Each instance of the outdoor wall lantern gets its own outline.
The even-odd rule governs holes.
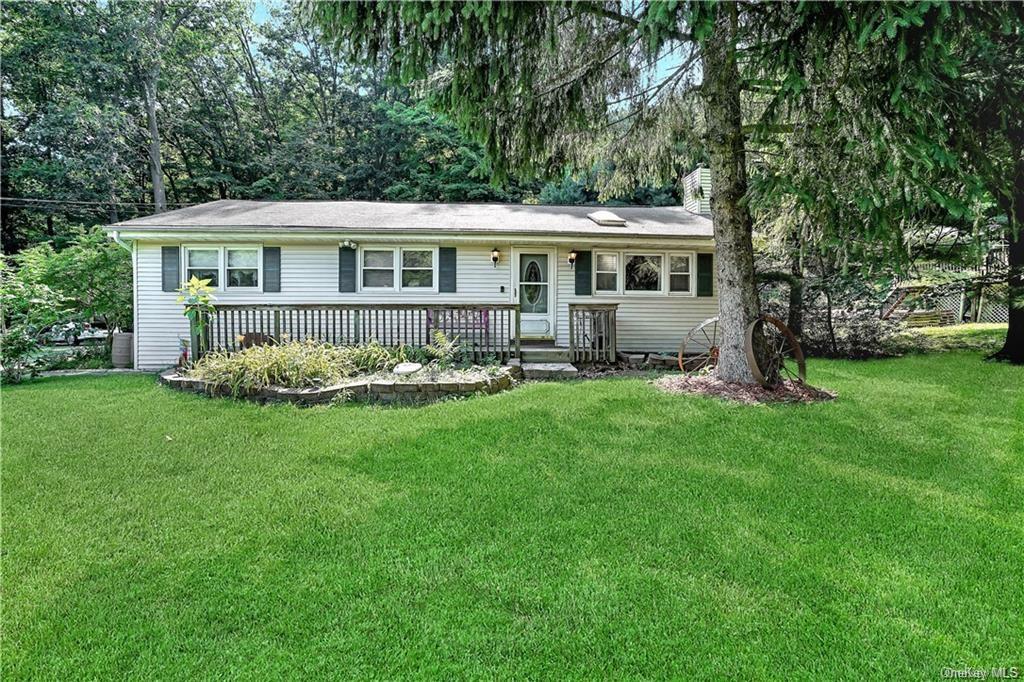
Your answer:
[[[569,252],[568,257],[568,263],[570,268],[573,269],[578,255],[577,251],[574,249]]]
[[[491,257],[492,264],[495,268],[499,262],[500,252],[498,248],[494,248],[491,252]]]

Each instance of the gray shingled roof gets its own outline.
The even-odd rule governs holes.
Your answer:
[[[222,200],[122,222],[107,227],[112,230],[139,231],[232,231],[324,231],[419,232],[583,234],[604,236],[713,237],[712,220],[678,207],[626,207],[552,206],[494,203],[460,204],[335,201],[287,201],[273,202]],[[601,208],[609,209],[627,221],[625,226],[600,226],[586,216]]]

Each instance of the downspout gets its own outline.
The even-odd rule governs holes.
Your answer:
[[[132,246],[120,238],[119,231],[112,231],[111,236],[112,240],[120,246],[125,249],[130,253],[134,253],[133,252]]]

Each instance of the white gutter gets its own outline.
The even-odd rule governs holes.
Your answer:
[[[128,244],[128,243],[121,239],[119,230],[113,230],[110,234],[112,240],[120,246],[125,249],[130,253],[134,253],[133,252],[132,246]]]
[[[367,243],[422,243],[426,241],[460,244],[475,244],[490,245],[494,243],[582,245],[581,244],[633,246],[639,244],[647,245],[664,244],[679,247],[707,247],[713,245],[713,236],[684,235],[600,234],[551,233],[546,234],[528,233],[482,233],[478,234],[435,232],[373,233],[337,232],[324,230],[307,232],[281,231],[187,231],[183,230],[167,231],[147,231],[136,230],[118,234],[130,240],[157,241],[178,243],[183,241],[210,242],[240,241],[255,242],[269,241],[275,243],[340,243],[346,240]]]

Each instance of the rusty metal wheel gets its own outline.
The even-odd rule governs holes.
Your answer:
[[[712,370],[717,366],[721,339],[721,333],[719,327],[719,319],[717,316],[705,320],[687,334],[679,348],[678,363],[680,370],[686,373],[697,373],[707,370]]]
[[[745,348],[749,366],[754,377],[760,385],[767,387],[772,386],[782,380],[787,380],[802,383],[806,380],[805,358],[801,346],[792,332],[780,319],[765,315],[758,318],[747,327],[745,338]],[[755,339],[763,339],[767,351],[764,365],[759,364],[754,349]]]

